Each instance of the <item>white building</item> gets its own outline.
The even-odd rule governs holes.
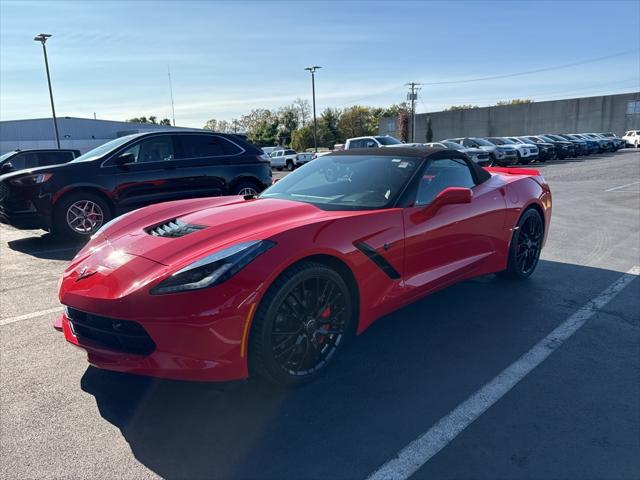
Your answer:
[[[70,117],[62,117],[57,119],[61,148],[77,149],[83,153],[112,139],[126,135],[143,132],[159,130],[194,130],[168,126]],[[56,148],[55,132],[52,118],[39,118],[22,120],[0,121],[0,155],[14,149]]]

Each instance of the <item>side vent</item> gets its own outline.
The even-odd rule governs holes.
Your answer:
[[[153,236],[175,238],[181,237],[206,228],[205,226],[195,225],[186,223],[178,219],[172,219],[161,224],[148,228],[144,231]]]
[[[354,246],[372,261],[377,266],[390,278],[395,280],[400,278],[400,275],[389,262],[372,247],[364,242],[359,242],[354,244]]]

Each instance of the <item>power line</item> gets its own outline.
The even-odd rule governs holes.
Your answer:
[[[580,61],[559,65],[540,68],[538,69],[519,72],[491,76],[457,80],[452,80],[433,82],[424,82],[423,85],[435,85],[456,84],[492,80],[532,74],[567,68],[584,64],[596,62],[629,54],[640,51],[640,49],[635,49],[633,50],[629,50],[615,54],[587,59]]]

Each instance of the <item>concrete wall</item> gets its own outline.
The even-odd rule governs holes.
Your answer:
[[[636,109],[634,113],[628,113],[629,103],[640,101],[640,91],[635,93],[540,102],[528,104],[490,107],[452,111],[436,112],[416,115],[416,142],[426,142],[427,118],[431,118],[434,141],[448,138],[465,137],[505,136],[548,133],[567,133],[614,132],[621,136],[627,130],[640,129],[640,109]],[[379,129],[381,134],[397,135],[397,120],[392,118],[381,118]]]

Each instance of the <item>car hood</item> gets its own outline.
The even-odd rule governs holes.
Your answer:
[[[465,152],[463,153],[471,154],[475,154],[486,153],[487,151],[481,148],[467,148],[461,151]]]
[[[247,200],[237,196],[169,202],[140,209],[122,217],[98,233],[78,254],[73,262],[77,264],[106,245],[115,250],[166,265],[187,263],[200,257],[239,242],[268,239],[288,229],[334,218],[355,215],[360,212],[325,211],[306,203],[268,198]],[[195,227],[183,235],[174,237],[151,234],[151,230],[175,221]]]
[[[52,165],[32,168],[13,171],[0,176],[0,181],[9,180],[13,178],[29,174],[46,173],[54,173],[61,169],[75,168],[78,164],[64,163],[62,164]]]

